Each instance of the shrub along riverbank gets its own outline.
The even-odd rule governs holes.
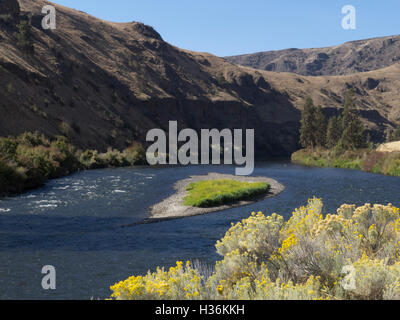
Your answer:
[[[79,170],[129,166],[146,164],[145,150],[139,145],[130,147],[121,152],[117,150],[111,149],[104,153],[100,153],[95,150],[89,150],[83,151],[70,144],[65,137],[60,136],[51,141],[43,135],[36,132],[37,133],[25,133],[17,137],[0,138],[0,196],[19,193],[25,190],[41,186],[49,179],[61,177],[75,172]]]
[[[310,149],[303,149],[293,153],[291,159],[293,163],[300,164],[308,166],[340,168],[362,170],[362,171],[388,175],[395,176],[400,176],[400,152],[378,152],[374,150],[365,149],[347,150],[342,151],[335,149],[314,148],[314,150]]]
[[[278,214],[266,215],[260,213],[254,213],[248,218],[232,226],[225,236],[216,245],[217,253],[224,257],[212,267],[203,267],[199,264],[177,262],[176,266],[169,269],[159,268],[153,273],[142,276],[133,276],[112,286],[112,299],[165,299],[170,300],[193,299],[242,299],[283,300],[354,299],[359,300],[400,299],[400,210],[392,205],[376,205],[366,204],[360,207],[344,204],[333,214],[324,215],[322,201],[318,199],[311,199],[306,206],[296,209],[288,221]]]

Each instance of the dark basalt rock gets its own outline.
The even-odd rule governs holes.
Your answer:
[[[276,69],[276,65],[275,63],[272,63],[268,64],[265,68],[266,71],[275,71]]]
[[[134,23],[133,25],[133,29],[137,32],[147,37],[162,41],[163,40],[159,33],[156,31],[150,26],[146,25],[142,23]]]
[[[317,55],[317,59],[320,60],[327,60],[329,59],[329,55],[325,53],[320,53]]]
[[[364,85],[368,90],[372,90],[376,88],[379,85],[380,81],[378,80],[376,80],[372,78],[368,78],[364,84]]]
[[[322,60],[315,60],[311,63],[306,64],[306,68],[309,73],[312,74],[322,69],[323,65],[321,61]]]

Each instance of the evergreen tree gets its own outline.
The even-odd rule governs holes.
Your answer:
[[[353,109],[354,111],[355,105],[353,99],[354,91],[353,89],[349,89],[346,93],[345,99],[343,112],[342,113],[342,127],[345,128],[348,126],[351,121],[352,115]]]
[[[400,125],[398,125],[396,129],[394,131],[393,138],[395,141],[399,141],[400,139]]]
[[[334,148],[338,143],[341,137],[342,131],[342,127],[341,125],[342,119],[339,117],[334,116],[329,119],[327,130],[326,145],[329,148]]]
[[[312,97],[307,97],[301,115],[300,141],[302,147],[306,148],[311,147],[312,149],[316,145],[314,133],[315,117],[315,107],[311,98]]]
[[[340,142],[343,148],[348,149],[355,149],[360,148],[365,146],[364,127],[360,120],[356,111],[355,110],[355,105],[353,99],[353,90],[349,90],[346,95],[343,114],[342,119],[342,123],[343,131],[342,136]]]
[[[321,106],[320,105],[315,109],[314,120],[314,137],[316,146],[323,147],[326,145],[327,127],[326,118],[324,114]]]

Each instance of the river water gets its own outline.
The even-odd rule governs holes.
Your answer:
[[[199,216],[164,222],[126,227],[130,224],[141,221],[149,216],[149,207],[172,194],[174,182],[191,176],[212,172],[234,174],[234,166],[209,166],[126,168],[86,171],[48,182],[44,187],[21,195],[0,200],[0,299],[104,299],[110,295],[109,286],[132,275],[142,274],[159,266],[171,266],[178,260],[200,260],[212,264],[220,258],[215,252],[214,244],[225,234],[231,224],[249,216],[252,211],[262,211],[267,214],[278,213],[287,218],[295,208],[305,204],[308,198],[315,196],[324,199],[325,213],[334,213],[337,207],[344,203],[361,205],[368,202],[400,206],[400,178],[340,169],[307,168],[283,162],[271,163],[256,163],[255,176],[265,176],[273,178],[286,186],[285,191],[279,195],[251,205]],[[41,285],[42,277],[41,270],[46,264],[56,267],[56,290],[44,290]]]

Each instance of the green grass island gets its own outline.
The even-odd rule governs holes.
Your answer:
[[[168,220],[205,214],[229,209],[232,208],[252,204],[280,194],[286,188],[276,180],[266,177],[261,177],[238,176],[227,174],[213,173],[209,173],[205,175],[195,175],[179,181],[173,187],[175,192],[172,195],[151,207],[151,215],[145,222],[150,223],[162,220]]]
[[[207,180],[190,183],[186,190],[188,195],[184,199],[184,204],[187,206],[198,207],[202,208],[213,207],[232,203],[237,201],[250,200],[262,195],[267,194],[270,189],[270,185],[265,182],[251,182],[223,179],[217,180]]]

